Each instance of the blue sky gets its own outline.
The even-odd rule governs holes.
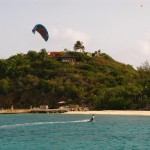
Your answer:
[[[85,46],[87,52],[93,52],[100,49],[100,51],[106,53],[116,60],[123,63],[131,65],[135,67],[139,66],[145,61],[150,59],[150,0],[0,0],[0,21],[1,19],[0,28],[0,58],[7,58],[18,53],[26,53],[30,50],[40,51],[44,47],[48,52],[53,51],[61,51],[66,48],[72,50],[75,43],[78,40],[82,41]],[[50,38],[46,43],[38,33],[34,34],[32,32],[33,27],[38,23],[43,24],[47,28]]]

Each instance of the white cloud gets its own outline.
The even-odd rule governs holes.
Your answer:
[[[145,32],[142,38],[142,39],[139,40],[138,43],[140,49],[139,49],[141,54],[146,56],[150,56],[150,32]]]
[[[65,41],[64,40],[72,43],[73,42],[75,43],[77,40],[82,41],[85,45],[89,45],[88,44],[90,41],[90,36],[88,34],[81,31],[76,30],[72,28],[59,29],[54,27],[50,29],[51,37],[52,39],[57,40],[61,40]]]
[[[86,44],[88,44],[90,40],[89,34],[88,36],[86,33],[70,28],[64,30],[64,35],[63,33],[64,38],[69,39],[73,42],[79,40],[85,43]]]
[[[150,41],[148,41],[144,40],[146,41],[143,40],[139,41],[139,42],[141,50],[141,53],[144,55],[150,55]]]
[[[57,28],[53,27],[50,29],[50,33],[53,39],[54,38],[58,38],[59,34],[59,30]]]

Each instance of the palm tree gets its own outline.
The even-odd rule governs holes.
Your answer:
[[[74,49],[75,51],[80,50],[81,53],[81,51],[84,52],[85,48],[83,44],[83,42],[79,41],[77,41],[74,45]]]

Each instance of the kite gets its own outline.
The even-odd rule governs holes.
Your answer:
[[[42,36],[45,41],[47,41],[49,37],[48,31],[47,30],[43,25],[39,24],[35,25],[35,26],[32,31],[35,35],[35,31],[36,31]]]

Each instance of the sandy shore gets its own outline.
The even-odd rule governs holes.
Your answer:
[[[102,111],[69,111],[62,114],[88,114],[93,115],[91,114],[98,115],[135,115],[146,116],[150,116],[150,111],[143,111],[127,110],[106,110]],[[17,109],[13,110],[0,110],[0,114],[11,114],[26,113],[31,113],[31,110],[29,109]]]
[[[8,109],[6,110],[0,110],[0,114],[13,114],[26,113],[30,113],[32,111],[29,109],[18,109],[10,110],[12,109]]]
[[[88,114],[93,115],[91,114],[98,115],[135,115],[146,116],[150,116],[150,111],[134,111],[136,110],[131,111],[127,111],[123,110],[124,111],[118,110],[105,110],[103,111],[71,111],[64,113],[67,114]]]

